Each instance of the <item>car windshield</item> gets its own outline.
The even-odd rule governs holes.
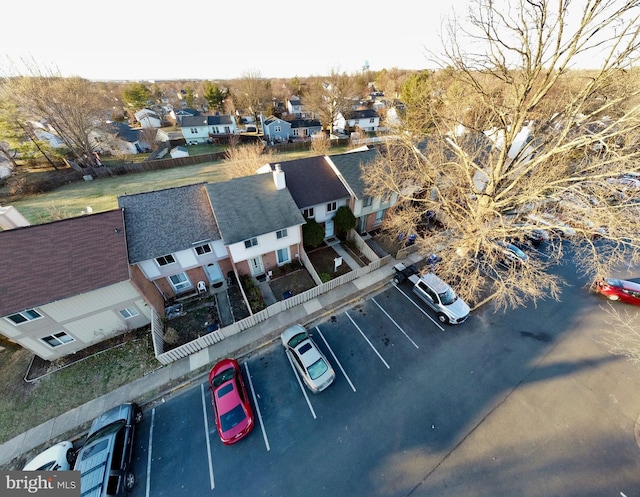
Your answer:
[[[312,380],[316,379],[323,375],[328,369],[326,362],[321,358],[307,368],[309,375]]]
[[[606,283],[610,286],[617,287],[621,287],[623,286],[620,280],[608,278],[607,280],[606,278]]]
[[[221,428],[223,432],[227,432],[244,420],[246,416],[242,405],[238,403],[238,405],[229,411],[221,415],[220,418]]]
[[[213,379],[212,383],[214,388],[234,378],[234,368],[229,368],[217,374]]]
[[[301,332],[291,337],[293,338],[289,339],[288,344],[290,347],[295,348],[297,345],[308,337],[306,332]]]
[[[101,438],[109,434],[115,433],[123,427],[124,427],[126,423],[125,420],[119,420],[105,426],[98,430],[94,433],[86,440],[85,445],[89,444],[93,441],[97,439]]]
[[[447,290],[439,294],[439,297],[443,305],[449,305],[453,303],[457,300],[457,296],[456,296],[454,291],[450,288]]]

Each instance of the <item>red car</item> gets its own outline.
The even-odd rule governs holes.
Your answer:
[[[605,296],[610,300],[618,300],[629,304],[640,305],[640,284],[624,280],[608,278],[597,281],[595,287],[597,292]]]
[[[253,413],[244,383],[238,362],[234,359],[226,358],[214,365],[209,374],[209,380],[212,396],[212,402],[216,425],[221,441],[228,446],[238,441],[248,434],[254,426],[254,418]]]

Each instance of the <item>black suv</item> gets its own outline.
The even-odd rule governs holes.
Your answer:
[[[129,471],[132,457],[135,427],[142,419],[142,412],[136,403],[126,403],[106,411],[93,421],[84,444],[78,453],[74,469],[81,472],[81,496],[88,497],[122,496],[132,489],[135,483],[135,476]]]

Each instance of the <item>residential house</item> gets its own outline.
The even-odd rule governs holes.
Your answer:
[[[111,211],[42,224],[12,229],[0,232],[0,259],[4,261],[3,275],[0,282],[0,334],[46,360],[52,360],[75,352],[128,330],[144,326],[150,323],[152,305],[160,305],[161,297],[137,269],[128,265],[124,218],[121,208]]]
[[[288,121],[291,126],[291,133],[294,138],[301,138],[306,139],[318,133],[322,132],[322,126],[320,121],[315,119],[293,119]]]
[[[135,129],[130,127],[127,123],[117,122],[108,122],[103,126],[92,130],[89,134],[89,141],[94,150],[100,154],[125,155],[131,155],[145,152],[151,150],[151,146],[142,138],[141,129]]]
[[[183,116],[180,120],[180,125],[182,132],[187,144],[200,144],[210,142],[214,142],[220,137],[238,133],[235,117],[231,115],[208,115],[206,116]]]
[[[262,131],[265,140],[271,143],[286,142],[292,137],[292,127],[291,123],[273,116],[266,118],[262,115],[260,115]]]
[[[162,122],[161,118],[158,113],[150,109],[144,108],[134,114],[135,118],[140,124],[142,128],[159,128],[162,126]]]
[[[376,132],[380,124],[380,118],[377,112],[372,109],[363,109],[361,110],[353,110],[343,114],[339,113],[334,122],[334,129],[336,132],[343,133],[353,131],[357,128],[367,132]]]
[[[288,114],[297,118],[302,118],[302,103],[300,98],[296,96],[291,96],[287,101],[287,110]]]
[[[197,292],[199,282],[204,282],[206,287],[220,288],[226,284],[226,273],[232,269],[228,254],[220,235],[204,183],[135,194],[118,196],[118,205],[124,209],[129,263],[138,269],[159,291],[166,300]]]
[[[352,197],[350,206],[357,221],[357,229],[359,233],[365,233],[373,230],[381,226],[387,210],[397,202],[399,195],[395,192],[380,196],[371,196],[366,193],[366,167],[381,157],[381,153],[378,149],[363,147],[364,148],[341,154],[327,156],[328,161]]]
[[[334,226],[333,219],[338,208],[350,204],[350,193],[334,171],[327,157],[317,156],[278,163],[280,168],[284,175],[286,186],[303,216],[308,219],[313,219],[325,228],[325,238],[330,238],[334,236]],[[267,164],[257,172],[274,172],[278,164]]]
[[[172,109],[168,113],[168,117],[176,124],[180,125],[180,122],[183,117],[192,117],[201,115],[201,113],[197,110],[189,108],[179,109]]]
[[[298,259],[302,243],[302,232],[301,227],[305,221],[286,186],[285,173],[277,168],[272,174],[259,174],[217,183],[208,183],[206,187],[220,232],[233,264],[235,271],[240,274],[249,274],[255,277],[262,277],[268,275],[270,270]]]
[[[156,134],[155,142],[160,143],[168,144],[169,147],[173,147],[186,144],[182,131],[180,130],[171,131],[166,129],[159,129]]]

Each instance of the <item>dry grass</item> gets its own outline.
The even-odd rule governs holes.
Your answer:
[[[135,337],[123,344],[86,358],[50,373],[32,382],[25,381],[33,357],[32,353],[21,348],[13,350],[8,348],[0,352],[0,376],[3,380],[0,385],[0,444],[52,418],[130,382],[156,369],[160,366],[154,355],[149,331],[142,330]]]

